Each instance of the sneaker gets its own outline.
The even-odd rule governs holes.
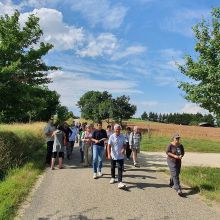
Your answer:
[[[179,190],[177,190],[177,194],[180,196],[182,196],[182,192],[179,188]]]
[[[118,185],[119,190],[120,189],[122,189],[126,188],[126,185],[124,183],[120,182]]]
[[[98,172],[98,176],[100,177],[104,175],[100,172]]]
[[[125,159],[128,161],[131,159],[129,158]]]
[[[94,173],[93,175],[93,179],[97,179],[97,173]]]
[[[115,179],[113,178],[111,178],[109,183],[111,184],[115,183]]]

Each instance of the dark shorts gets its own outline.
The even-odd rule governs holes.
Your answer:
[[[60,159],[61,158],[64,158],[64,152],[60,152],[58,153],[58,152],[53,152],[52,157],[52,158],[56,158],[57,157],[57,153],[59,154],[58,155]]]

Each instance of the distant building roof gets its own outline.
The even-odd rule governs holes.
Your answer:
[[[202,122],[198,124],[200,125],[198,126],[207,127],[215,127],[213,125],[207,122]]]

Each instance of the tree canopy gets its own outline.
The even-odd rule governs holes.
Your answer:
[[[20,13],[16,11],[12,16],[5,15],[0,17],[0,98],[0,120],[5,122],[16,121],[26,121],[32,118],[44,119],[56,111],[56,108],[59,103],[59,95],[55,92],[51,91],[50,92],[46,86],[50,81],[47,73],[52,70],[57,70],[58,68],[54,66],[49,66],[43,61],[42,57],[46,55],[53,47],[53,45],[48,43],[39,42],[43,33],[39,24],[39,18],[34,15],[30,15],[22,27],[19,22]]]
[[[81,111],[81,117],[92,120],[96,122],[102,120],[106,120],[109,122],[110,118],[113,119],[121,124],[123,119],[128,119],[135,114],[136,110],[136,106],[132,105],[129,103],[130,99],[128,96],[121,96],[114,99],[111,94],[110,94],[106,91],[102,92],[98,91],[88,91],[81,97],[77,104]]]
[[[185,97],[186,99],[198,104],[203,108],[214,114],[218,117],[220,117],[220,97],[219,93],[220,89],[220,8],[214,8],[211,13],[213,19],[210,21],[204,19],[199,23],[193,27],[196,43],[195,45],[196,59],[189,55],[186,55],[184,65],[178,65],[181,72],[192,80],[191,82],[180,82],[179,86],[185,93]]]

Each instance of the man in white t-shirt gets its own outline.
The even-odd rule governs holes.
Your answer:
[[[118,188],[121,189],[125,188],[126,186],[122,181],[123,170],[124,162],[124,157],[126,146],[126,141],[124,135],[120,133],[121,131],[121,126],[117,124],[114,127],[114,133],[109,137],[108,144],[108,159],[111,159],[111,177],[110,184],[113,184],[115,181],[115,174],[116,162],[118,165]]]

